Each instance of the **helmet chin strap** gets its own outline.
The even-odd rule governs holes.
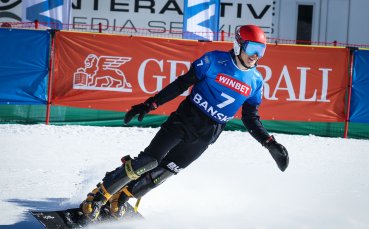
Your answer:
[[[254,67],[255,66],[251,67],[248,67],[244,62],[241,57],[241,54],[237,55],[238,60],[240,61],[241,65],[247,69],[250,69]]]
[[[257,66],[257,60],[254,66],[250,67],[248,67],[242,59],[241,57],[241,52],[242,52],[240,49],[240,54],[238,55],[237,56],[238,60],[240,61],[241,65],[247,69],[249,69],[253,68]],[[235,61],[235,56],[236,56],[234,52],[234,50],[232,50],[232,55]]]

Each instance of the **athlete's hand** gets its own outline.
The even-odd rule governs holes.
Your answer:
[[[269,151],[273,158],[277,164],[279,168],[282,172],[285,171],[288,166],[289,162],[289,156],[287,151],[286,148],[275,140],[273,134],[265,143],[264,145]]]
[[[126,113],[124,120],[125,125],[126,124],[129,123],[132,119],[134,117],[137,115],[138,115],[138,121],[142,121],[145,115],[151,111],[156,109],[157,107],[156,103],[153,97],[151,97],[143,103],[136,105],[132,106],[130,110]]]

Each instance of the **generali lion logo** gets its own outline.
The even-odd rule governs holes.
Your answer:
[[[89,54],[84,61],[84,67],[78,68],[74,75],[73,85],[73,89],[92,90],[118,91],[121,92],[132,92],[132,86],[127,80],[126,76],[120,68],[122,65],[128,62],[133,58],[129,57],[109,56],[97,56],[94,54]]]

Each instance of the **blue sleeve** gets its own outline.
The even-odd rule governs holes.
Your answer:
[[[260,105],[262,101],[263,91],[263,81],[261,80],[257,82],[257,85],[255,91],[253,93],[252,97],[248,98],[246,102],[252,105],[258,106]]]
[[[197,76],[199,80],[201,80],[205,78],[207,72],[211,65],[213,58],[213,54],[212,52],[208,52],[198,59],[193,62],[192,65],[194,68]]]

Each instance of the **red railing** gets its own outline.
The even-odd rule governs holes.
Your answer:
[[[147,36],[154,37],[173,38],[177,38],[181,39],[186,34],[181,30],[173,30],[153,28],[136,28],[132,27],[110,26],[105,25],[101,23],[97,24],[65,24],[47,23],[35,21],[36,22],[4,22],[0,24],[0,27],[12,28],[31,29],[52,29],[65,30],[85,32],[106,33],[111,34],[122,34],[134,36]],[[307,41],[287,39],[278,38],[274,38],[268,37],[268,43],[281,44],[315,45],[316,46],[337,46],[348,47],[365,48],[369,48],[369,44],[355,44],[336,41],[336,40],[328,42],[314,41]],[[196,34],[198,34],[207,37],[209,34],[212,38],[215,34],[219,41],[233,41],[234,34],[222,31],[216,34],[212,33],[210,34],[202,32]]]

